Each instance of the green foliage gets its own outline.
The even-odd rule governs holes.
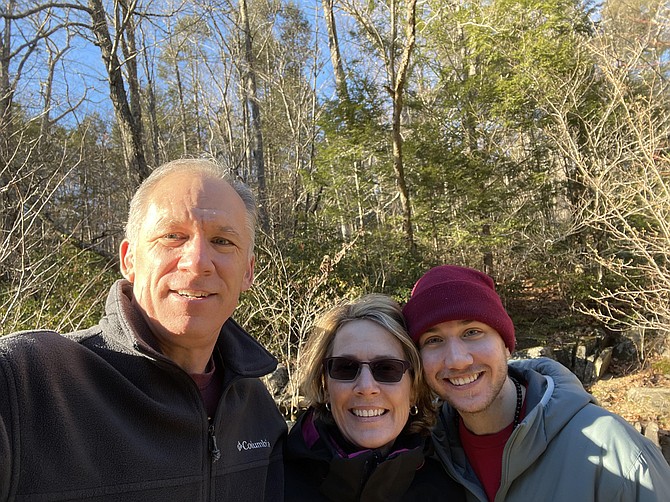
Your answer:
[[[652,362],[652,370],[656,373],[664,375],[670,375],[670,358],[660,358]]]
[[[278,243],[261,236],[257,248],[257,281],[251,290],[245,294],[235,317],[243,322],[254,335],[284,360],[289,360],[295,355],[306,338],[315,316],[343,300],[356,298],[370,292],[382,292],[402,301],[407,300],[412,285],[425,270],[425,264],[419,257],[408,254],[403,236],[387,225],[377,224],[350,241],[343,241],[337,224],[329,224],[313,219],[303,225],[302,233],[290,241]]]
[[[374,83],[363,77],[349,81],[349,101],[327,101],[323,104],[321,117],[318,124],[323,134],[324,143],[328,146],[332,143],[336,144],[341,141],[346,145],[345,152],[351,148],[353,154],[374,150],[376,145],[380,142],[384,131],[382,125],[384,114],[381,91]],[[328,158],[328,150],[324,156]]]
[[[382,101],[378,90],[367,79],[352,81],[350,88],[350,99],[345,102],[325,102],[319,122],[321,130],[316,161],[316,170],[303,177],[308,188],[321,191],[319,211],[315,216],[348,227],[344,234],[349,235],[356,232],[354,228],[364,225],[366,219],[375,218],[374,214],[395,192],[395,183],[391,168],[388,134],[383,125]]]
[[[656,305],[623,309],[621,291],[669,290],[659,281],[667,270],[667,203],[668,29],[661,2],[607,2],[590,23],[591,6],[575,0],[497,0],[465,3],[434,0],[419,5],[417,39],[408,76],[401,128],[405,174],[410,194],[416,245],[415,254],[407,252],[390,139],[389,70],[371,37],[377,29],[380,47],[390,39],[387,4],[369,1],[359,17],[344,9],[336,10],[349,99],[343,102],[325,97],[321,88],[333,89],[322,48],[314,38],[311,9],[297,2],[276,0],[249,4],[258,104],[261,111],[269,230],[258,238],[256,286],[244,296],[236,317],[277,354],[289,359],[299,347],[315,314],[341,300],[377,290],[405,301],[414,282],[428,267],[449,261],[491,271],[522,330],[551,332],[576,322],[570,305],[596,307],[595,296],[608,294],[621,324],[635,318],[667,320]],[[65,122],[51,114],[52,123],[45,123],[27,90],[44,88],[23,78],[16,86],[11,117],[11,135],[3,136],[0,196],[3,223],[0,256],[1,312],[4,330],[44,326],[67,329],[97,322],[106,290],[117,275],[101,256],[115,254],[134,174],[127,172],[115,117],[80,109]],[[212,154],[255,187],[259,180],[248,166],[251,153],[250,122],[236,11],[226,6],[192,4],[170,13],[160,33],[140,17],[136,33],[161,42],[155,57],[149,45],[138,49],[146,71],[139,80],[151,84],[156,106],[140,95],[151,164],[185,155]],[[65,79],[60,86],[71,94],[61,102],[76,103],[75,86]],[[24,67],[43,68],[47,61],[29,59]],[[90,109],[107,110],[111,105],[89,102]],[[604,193],[595,183],[613,188]]]
[[[495,275],[509,278],[533,273],[533,255],[542,253],[535,240],[546,234],[547,225],[555,225],[555,200],[561,197],[561,183],[555,173],[564,169],[546,132],[549,123],[546,103],[564,99],[560,85],[581,67],[588,68],[591,63],[581,55],[580,44],[591,32],[587,13],[575,2],[560,0],[515,2],[499,0],[472,4],[434,5],[436,20],[425,27],[429,35],[423,57],[435,61],[432,67],[440,83],[428,100],[415,104],[423,110],[413,125],[413,135],[407,139],[406,148],[419,238],[435,257],[480,267],[493,257]],[[538,264],[547,260],[538,256]]]

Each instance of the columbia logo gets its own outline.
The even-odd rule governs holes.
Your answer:
[[[271,448],[271,443],[264,439],[259,441],[254,442],[244,441],[238,441],[237,446],[238,451],[247,450],[257,449],[262,448]]]

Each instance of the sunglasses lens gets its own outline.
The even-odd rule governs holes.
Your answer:
[[[377,381],[383,383],[395,383],[400,381],[405,371],[409,368],[409,364],[405,361],[394,359],[383,359],[371,362],[362,362],[342,357],[335,357],[326,359],[326,367],[329,376],[336,380],[350,381],[356,379],[363,364],[368,364],[373,377]]]
[[[403,362],[399,360],[386,359],[388,360],[381,360],[370,363],[371,370],[374,378],[379,382],[387,383],[398,382],[402,379],[405,369]]]
[[[345,358],[332,358],[328,360],[328,372],[331,378],[338,380],[353,380],[357,377],[361,364],[357,361]]]

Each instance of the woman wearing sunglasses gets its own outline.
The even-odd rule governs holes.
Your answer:
[[[400,307],[392,298],[374,293],[354,302],[340,305],[325,313],[316,323],[300,359],[301,388],[309,407],[290,431],[285,451],[285,501],[399,501],[430,500],[453,501],[465,500],[462,488],[449,478],[438,462],[430,458],[431,448],[429,429],[436,417],[428,388],[424,383],[417,349],[405,329]]]

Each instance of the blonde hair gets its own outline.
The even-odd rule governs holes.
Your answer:
[[[329,423],[334,423],[331,415],[326,409],[327,395],[325,385],[325,373],[322,360],[332,355],[333,342],[338,331],[344,324],[350,321],[364,319],[374,322],[382,327],[401,343],[405,357],[409,362],[412,379],[411,384],[412,391],[418,411],[415,415],[410,414],[405,430],[409,432],[427,433],[435,422],[436,412],[431,393],[424,380],[420,356],[417,348],[408,334],[399,304],[389,296],[378,294],[369,294],[355,301],[342,303],[324,313],[315,323],[300,358],[299,369],[301,388],[308,405],[314,408],[316,416]]]

